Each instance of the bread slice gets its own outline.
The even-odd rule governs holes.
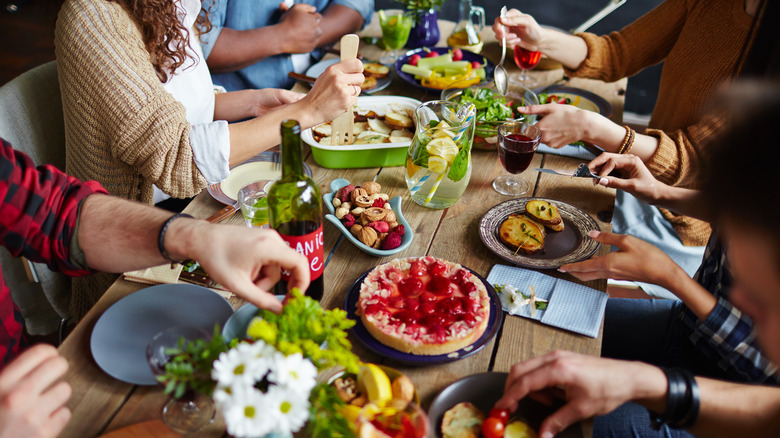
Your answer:
[[[485,418],[484,414],[474,405],[468,402],[462,402],[457,404],[445,412],[442,421],[442,434],[443,438],[478,438],[480,435],[481,425]]]
[[[364,81],[361,85],[361,90],[365,91],[376,87],[377,86],[377,82],[376,78],[372,77],[365,77]]]
[[[556,206],[546,201],[537,199],[529,201],[526,205],[526,214],[530,216],[532,219],[553,231],[562,231],[564,228],[564,223]]]
[[[499,229],[499,238],[506,244],[520,252],[527,254],[533,254],[542,250],[544,246],[544,242],[545,234],[544,227],[527,216],[520,214],[512,214],[502,223]]]
[[[382,78],[389,75],[390,71],[389,67],[386,66],[379,63],[364,63],[364,75],[368,77]]]

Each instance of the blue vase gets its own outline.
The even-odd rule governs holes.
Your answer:
[[[423,47],[434,47],[439,41],[440,37],[440,33],[438,25],[438,11],[435,9],[430,9],[426,11],[417,11],[418,16],[414,26],[411,31],[405,47],[412,49]]]

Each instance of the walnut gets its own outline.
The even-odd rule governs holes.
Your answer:
[[[350,193],[350,197],[352,202],[355,203],[358,198],[362,196],[367,196],[369,195],[367,191],[365,189],[361,188],[357,188]]]
[[[364,195],[357,197],[354,201],[354,202],[358,207],[362,207],[366,208],[368,207],[372,207],[373,203],[373,200],[372,200],[370,195]],[[356,189],[355,191],[359,190],[360,189]]]
[[[361,224],[357,224],[357,223],[350,227],[350,231],[355,237],[359,238],[360,236],[360,232],[363,227]]]
[[[380,193],[379,196],[380,199],[387,202],[389,199],[389,195],[385,193]]]
[[[365,211],[361,214],[369,219],[370,223],[371,222],[384,220],[386,216],[388,211],[386,209],[378,207],[372,207],[364,210]]]
[[[389,221],[388,223],[391,230],[394,230],[399,224],[395,221]]]
[[[382,209],[386,212],[385,215],[384,220],[389,223],[394,222],[398,221],[397,220],[395,213],[390,209]]]
[[[362,214],[359,218],[361,225],[366,226],[371,222],[365,214]]]
[[[364,189],[369,195],[372,195],[380,193],[381,189],[381,185],[375,182],[371,181],[367,182],[365,182],[360,185],[360,188]]]
[[[343,401],[348,403],[354,399],[359,395],[355,379],[347,377],[339,377],[334,381],[333,386],[335,387],[337,394]]]
[[[378,238],[377,232],[373,228],[363,226],[359,233],[359,240],[363,243],[370,247],[374,245]]]
[[[372,248],[376,249],[380,249],[382,241],[378,238],[377,238],[371,246]]]
[[[335,211],[335,215],[338,219],[342,219],[350,212],[348,209],[339,207]]]

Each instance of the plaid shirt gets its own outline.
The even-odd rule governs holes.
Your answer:
[[[736,379],[754,383],[780,384],[776,366],[765,357],[756,342],[756,336],[751,319],[736,308],[727,300],[732,281],[725,251],[719,239],[713,233],[706,247],[702,264],[693,278],[717,298],[717,305],[704,321],[699,320],[691,310],[684,306],[680,315],[683,325],[689,333],[689,338],[696,347],[715,362],[718,366]]]
[[[84,275],[90,272],[76,267],[69,260],[70,252],[69,247],[76,223],[80,202],[92,193],[107,193],[99,183],[92,181],[83,183],[51,166],[35,167],[31,159],[23,153],[16,151],[4,140],[0,139],[0,245],[5,246],[14,257],[24,256],[33,261],[47,264],[50,269],[72,275]],[[6,286],[0,270],[0,367],[4,366],[18,354],[23,346],[22,331],[23,318],[12,301],[10,289]]]

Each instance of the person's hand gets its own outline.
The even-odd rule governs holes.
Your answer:
[[[604,152],[588,164],[591,171],[603,177],[597,183],[603,186],[623,190],[649,204],[654,204],[658,201],[661,188],[664,184],[656,180],[640,158],[629,154],[623,155]],[[613,171],[619,171],[620,177],[608,176]]]
[[[588,281],[603,278],[610,278],[618,280],[637,281],[661,285],[665,285],[669,276],[681,268],[662,251],[653,245],[635,237],[598,231],[589,232],[589,237],[600,243],[617,247],[619,249],[602,256],[596,256],[581,262],[566,264],[560,267],[559,271],[568,273],[582,281]]]
[[[194,243],[193,253],[186,256],[198,261],[213,279],[232,292],[259,307],[278,312],[282,310],[282,305],[270,291],[280,278],[282,268],[290,274],[288,288],[296,287],[303,291],[308,288],[310,280],[309,264],[307,258],[289,247],[274,230],[248,228],[229,225],[215,225],[200,221],[179,221],[190,222],[198,228],[194,234],[200,242]]]
[[[320,119],[319,123],[332,120],[346,111],[356,103],[361,90],[360,86],[364,81],[362,61],[355,59],[350,59],[331,65],[317,79],[311,90],[303,99],[308,106],[307,112],[316,114],[316,118]]]
[[[320,24],[322,17],[317,11],[316,7],[303,3],[296,3],[289,9],[283,2],[280,7],[284,12],[280,20],[279,25],[284,37],[285,44],[282,48],[282,53],[296,54],[301,53],[308,53],[312,51],[316,48],[323,31]]]
[[[57,437],[71,418],[71,413],[65,405],[71,394],[71,388],[66,382],[58,381],[68,369],[68,362],[61,357],[56,349],[49,345],[36,345],[21,354],[0,372],[0,434],[0,438],[13,437]]]
[[[302,99],[305,95],[288,90],[272,88],[265,88],[267,89],[252,90],[254,93],[254,99],[252,112],[254,117],[259,117],[274,109],[284,105],[296,102]]]
[[[512,47],[518,45],[525,49],[533,51],[538,51],[542,36],[542,29],[532,16],[522,13],[516,9],[509,10],[504,18],[499,17],[494,21],[493,28],[497,40],[501,41],[506,31],[507,46]]]
[[[508,409],[511,413],[517,409],[518,401],[527,396],[549,403],[552,397],[562,397],[567,403],[544,420],[539,430],[539,437],[549,438],[562,431],[575,422],[610,412],[622,404],[636,397],[637,379],[641,378],[642,383],[651,383],[655,386],[660,385],[661,396],[665,391],[665,379],[661,371],[649,365],[600,358],[563,351],[555,351],[544,356],[536,357],[512,366],[506,383],[503,397],[495,404],[496,409]]]
[[[523,114],[535,114],[542,118],[535,124],[542,132],[541,142],[553,148],[559,148],[577,141],[584,139],[589,135],[587,130],[598,129],[599,123],[612,123],[607,119],[593,112],[581,109],[573,105],[550,103],[549,104],[533,105],[517,108],[517,111]]]

